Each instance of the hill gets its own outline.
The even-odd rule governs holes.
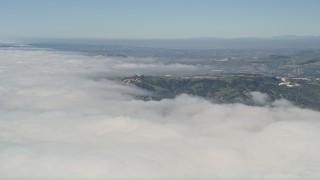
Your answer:
[[[145,100],[160,100],[164,98],[173,98],[182,94],[187,94],[206,98],[218,103],[243,103],[249,105],[257,105],[257,103],[252,100],[252,93],[257,91],[262,93],[268,95],[267,101],[271,102],[283,98],[288,100],[298,106],[311,109],[320,110],[320,84],[318,80],[314,81],[307,79],[290,79],[271,77],[261,75],[241,74],[229,74],[231,75],[205,76],[175,77],[134,76],[132,77],[121,78],[122,83],[133,84],[138,87],[152,92],[152,95],[147,96],[136,97]]]

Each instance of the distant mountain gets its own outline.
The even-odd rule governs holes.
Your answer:
[[[61,43],[80,44],[103,45],[117,45],[124,46],[147,47],[157,48],[178,49],[279,49],[283,48],[306,49],[320,49],[320,36],[295,36],[287,35],[285,36],[279,36],[268,38],[258,38],[254,37],[244,38],[236,38],[228,39],[224,38],[208,37],[204,37],[184,39],[43,39],[33,40],[33,43]]]
[[[288,35],[284,35],[282,36],[275,36],[270,38],[270,39],[281,40],[279,39],[286,40],[296,40],[311,39],[320,39],[320,36],[304,36]]]

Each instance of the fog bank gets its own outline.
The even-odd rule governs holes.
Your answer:
[[[320,179],[320,112],[293,106],[290,102],[283,100],[268,103],[268,97],[258,92],[252,93],[252,98],[259,106],[248,106],[241,104],[215,104],[201,98],[182,95],[174,99],[147,102],[136,100],[132,96],[148,93],[140,89],[98,77],[108,77],[133,75],[137,73],[158,75],[175,72],[192,73],[199,72],[207,67],[176,64],[165,64],[149,59],[90,57],[72,53],[49,51],[41,49],[1,48],[0,56],[0,178],[37,178],[41,179],[58,178],[89,179],[100,178],[104,179],[123,178],[131,179],[135,178],[144,179],[156,178],[239,179]]]

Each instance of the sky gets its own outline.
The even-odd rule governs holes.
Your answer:
[[[163,62],[153,58],[116,57],[110,56],[89,56],[75,52],[65,52],[49,49],[14,45],[0,47],[0,179],[197,179],[320,179],[320,112],[298,107],[284,99],[271,101],[267,94],[259,92],[251,92],[251,102],[258,106],[248,106],[240,103],[228,104],[221,104],[198,97],[183,94],[175,98],[158,101],[137,101],[136,96],[147,96],[151,93],[131,85],[110,80],[113,77],[141,74],[148,75],[179,74],[198,74],[211,67],[203,65],[182,64],[178,62]],[[86,38],[178,38],[201,37],[267,37],[287,34],[296,35],[319,35],[320,26],[318,22],[320,1],[269,0],[235,1],[140,0],[88,1],[72,0],[0,0],[0,38]]]
[[[285,35],[305,35],[309,36],[316,35],[320,35],[320,24],[318,20],[320,16],[320,1],[316,0],[270,0],[266,1],[258,0],[157,0],[67,0],[56,0],[52,1],[46,0],[1,0],[0,11],[0,37],[4,38],[17,37],[73,38],[130,38],[135,39],[166,38],[218,37],[228,38],[243,37],[267,37]]]

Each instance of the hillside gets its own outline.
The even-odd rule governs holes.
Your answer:
[[[309,108],[313,109],[320,110],[320,85],[319,81],[311,81],[307,79],[288,79],[264,76],[262,75],[239,74],[235,75],[203,76],[179,77],[165,77],[143,76],[138,76],[122,78],[121,81],[128,84],[133,84],[138,87],[152,92],[152,96],[140,97],[136,97],[145,100],[160,100],[164,98],[173,98],[178,95],[182,94],[186,94],[198,96],[206,98],[218,103],[242,103],[250,105],[256,105],[252,100],[251,93],[257,91],[267,94],[269,102],[279,99],[284,98],[301,107]]]

